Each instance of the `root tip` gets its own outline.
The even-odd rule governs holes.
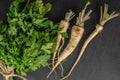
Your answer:
[[[49,78],[53,71],[52,69],[46,77],[47,78]]]

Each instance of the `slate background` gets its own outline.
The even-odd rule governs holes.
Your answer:
[[[118,17],[114,19],[105,24],[104,29],[98,36],[94,38],[88,46],[77,66],[75,68],[70,77],[65,80],[120,80],[120,17]],[[90,0],[92,4],[91,5],[89,8],[90,8],[94,11],[93,12],[89,21],[85,23],[85,32],[84,36],[82,40],[77,47],[74,52],[68,59],[64,61],[63,65],[65,74],[68,72],[76,58],[79,53],[80,50],[83,43],[90,33],[94,30],[96,22],[97,24],[99,20],[99,6],[104,4],[105,3],[109,4],[109,12],[111,12],[114,10],[118,12],[120,12],[120,0]],[[59,22],[60,20],[64,18],[64,14],[70,9],[72,9],[78,16],[79,11],[83,8],[86,1],[87,0],[44,0],[45,4],[47,2],[51,2],[53,5],[52,11],[47,15],[49,18],[55,22]],[[54,73],[47,79],[46,78],[46,76],[50,70],[51,69],[45,68],[41,68],[38,70],[37,71],[28,73],[27,79],[29,80],[59,80],[60,71],[58,67],[57,69],[58,75],[57,77]],[[0,18],[3,18],[1,19],[6,20],[6,15],[5,15],[8,10],[9,5],[12,0],[0,0]],[[74,23],[75,24],[76,19],[74,18],[71,22],[71,27]],[[66,44],[68,40],[69,39],[66,39]],[[16,79],[14,80],[18,80],[20,79]],[[69,31],[67,32],[70,32],[70,28]]]

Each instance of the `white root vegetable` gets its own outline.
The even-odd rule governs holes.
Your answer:
[[[62,61],[66,59],[74,50],[77,46],[83,35],[84,31],[84,22],[88,20],[90,17],[89,16],[92,11],[90,10],[85,16],[85,11],[88,5],[90,5],[90,3],[87,3],[83,11],[80,13],[78,18],[77,19],[76,25],[73,26],[71,32],[71,36],[69,42],[65,48],[62,52],[60,56],[58,58],[58,60],[57,60],[55,65],[50,72],[47,77],[47,79],[50,75]]]
[[[64,33],[67,32],[67,30],[70,24],[69,23],[70,20],[74,17],[74,13],[71,10],[68,13],[67,12],[64,20],[61,20],[60,24],[59,24],[59,27],[57,28],[62,29],[58,32],[58,35],[57,35],[57,44],[56,44],[56,51],[53,53],[53,57],[52,57],[52,67],[54,67],[55,59],[56,58],[57,51],[59,55],[60,50],[64,43],[64,37],[62,37],[61,33]],[[62,40],[62,45],[60,46],[61,40]],[[60,47],[60,48],[59,48]]]
[[[27,79],[21,76],[14,73],[14,68],[13,67],[9,67],[5,65],[3,61],[0,61],[0,73],[5,79],[6,80],[10,80],[11,77],[18,77],[22,79],[23,80],[27,80]]]
[[[84,31],[84,22],[88,20],[89,18],[90,20],[90,15],[92,11],[93,10],[90,10],[86,13],[85,14],[87,6],[91,4],[90,3],[89,0],[86,4],[84,9],[79,13],[79,17],[77,18],[78,20],[77,19],[77,24],[81,25],[76,27],[79,28],[81,28],[81,36],[79,33],[80,38],[79,36],[80,39],[81,39],[83,35]],[[77,39],[77,35],[76,38],[73,38],[73,42],[72,40],[71,42],[73,45],[75,41],[75,44],[77,42],[77,45],[80,40],[78,41],[75,40]],[[61,80],[65,79],[70,76],[71,73],[68,73],[67,75],[61,78]],[[77,46],[74,47],[74,48],[75,49]],[[74,30],[73,32],[75,32]],[[64,54],[65,54],[65,53],[64,52]],[[76,36],[77,34],[78,35],[77,33]]]
[[[76,60],[69,72],[66,77],[62,78],[63,79],[67,78],[72,72],[75,67],[81,58],[87,46],[94,37],[98,35],[98,33],[100,33],[103,29],[103,25],[110,20],[120,15],[119,13],[116,13],[114,12],[109,15],[108,12],[108,6],[106,3],[104,7],[104,13],[101,6],[101,12],[100,23],[96,25],[96,28],[91,34],[85,42]]]

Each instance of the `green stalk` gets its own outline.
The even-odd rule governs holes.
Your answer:
[[[30,1],[31,0],[28,0],[23,10],[21,11],[24,12],[25,11]]]

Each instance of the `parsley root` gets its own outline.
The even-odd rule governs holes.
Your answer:
[[[71,33],[71,36],[73,36],[73,38],[71,37],[71,43],[68,44],[68,46],[67,46],[65,51],[63,51],[63,53],[62,53],[63,55],[67,53],[67,54],[70,53],[71,50],[71,54],[73,51],[77,47],[77,45],[82,37],[84,32],[84,23],[85,23],[85,21],[87,21],[88,19],[90,19],[90,14],[91,14],[92,10],[90,10],[87,13],[85,13],[86,11],[87,6],[89,6],[90,5],[90,2],[88,1],[85,6],[85,8],[79,13],[79,17],[77,18],[77,23],[79,26],[73,26],[73,30],[75,30],[75,27],[76,29],[79,33],[75,34],[75,33]],[[63,77],[63,78],[60,79],[65,79],[66,78],[69,77],[70,73],[68,73],[68,75]],[[76,31],[72,31],[72,32],[76,32]],[[80,29],[78,29],[79,27]],[[73,34],[75,35],[73,36]],[[69,51],[68,49],[70,49]],[[79,33],[81,33],[79,34]],[[78,30],[77,29],[78,29]],[[74,47],[73,46],[74,46]],[[73,48],[72,48],[73,47]]]
[[[68,44],[67,45],[64,50],[64,52],[63,50],[61,54],[58,58],[58,60],[57,60],[55,65],[50,72],[47,77],[47,79],[50,75],[58,65],[70,55],[74,50],[77,46],[83,35],[84,31],[84,22],[88,20],[90,17],[89,16],[91,12],[91,10],[86,14],[88,15],[84,15],[85,13],[85,11],[88,5],[90,5],[90,3],[87,3],[83,11],[80,13],[78,18],[77,19],[76,25],[73,26],[71,32],[71,37]]]
[[[62,19],[59,25],[59,29],[62,29],[58,32],[57,39],[56,50],[53,54],[52,63],[53,68],[54,67],[54,63],[57,51],[58,51],[58,55],[60,51],[60,50],[62,47],[64,43],[64,37],[62,37],[62,33],[66,33],[69,26],[70,25],[69,22],[74,16],[74,14],[71,10],[67,13],[66,14],[65,19],[63,21]],[[61,39],[62,41],[62,45],[60,45]]]
[[[62,78],[63,79],[67,78],[71,73],[77,64],[78,62],[81,58],[87,46],[94,37],[98,35],[98,33],[100,33],[103,29],[103,25],[110,20],[120,15],[119,13],[116,13],[114,12],[109,15],[108,12],[108,6],[106,3],[104,7],[104,12],[102,12],[103,11],[101,6],[101,15],[100,22],[100,23],[96,25],[96,28],[91,34],[85,42],[80,52],[80,54],[79,54],[77,59],[72,67],[66,77]]]
[[[27,80],[25,78],[21,76],[14,73],[14,68],[6,66],[3,61],[0,61],[0,74],[2,74],[4,76],[5,80],[10,80],[11,77],[18,77],[22,79],[23,80]]]

